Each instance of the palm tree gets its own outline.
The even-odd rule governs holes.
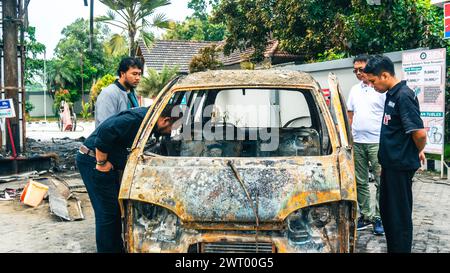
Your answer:
[[[163,13],[155,14],[154,13],[157,8],[171,4],[170,0],[99,0],[110,8],[105,16],[101,16],[95,19],[98,21],[115,26],[126,32],[129,44],[129,54],[131,57],[135,57],[137,46],[136,37],[139,33],[144,39],[147,36],[142,33],[148,33],[147,29],[150,27],[164,28],[168,28],[168,21]],[[152,21],[147,20],[151,16],[153,16]]]
[[[158,73],[155,69],[149,68],[146,76],[142,77],[140,84],[138,86],[137,90],[140,95],[147,98],[152,98],[158,95],[158,94],[165,85],[178,74],[179,66],[171,67],[164,66],[162,70]]]

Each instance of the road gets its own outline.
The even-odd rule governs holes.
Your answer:
[[[30,208],[16,201],[0,201],[0,253],[11,252],[41,253],[46,252],[57,253],[61,252],[66,253],[80,252],[85,253],[95,252],[94,214],[87,193],[76,193],[82,201],[83,210],[86,220],[73,222],[64,222],[49,213],[48,201],[44,201],[38,208]],[[448,216],[450,209],[450,185],[444,181],[435,179],[429,175],[417,175],[413,184],[414,204],[413,217],[414,227],[413,252],[424,253],[450,253],[450,220]],[[361,253],[381,253],[386,252],[386,245],[384,236],[374,236],[370,228],[358,233],[356,252]],[[6,188],[19,188],[25,186],[25,181],[0,184],[0,191]],[[79,186],[83,183],[75,172],[67,181],[72,186]]]

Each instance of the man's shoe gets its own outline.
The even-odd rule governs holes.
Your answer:
[[[373,224],[373,233],[376,235],[384,235],[384,229],[382,223],[380,219],[376,219],[374,223]]]
[[[371,222],[366,220],[362,217],[359,217],[357,225],[357,230],[360,231],[358,230],[363,230],[367,228],[371,223]]]

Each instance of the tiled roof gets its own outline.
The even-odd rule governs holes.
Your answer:
[[[189,65],[193,57],[198,54],[200,49],[213,44],[222,45],[226,42],[187,41],[169,40],[159,40],[154,43],[152,47],[148,49],[142,41],[139,41],[140,52],[144,58],[146,66],[160,71],[165,66],[179,66],[179,71],[185,73],[189,72]],[[237,64],[246,61],[246,57],[248,57],[254,53],[254,48],[250,48],[244,51],[234,51],[228,56],[224,56],[222,52],[219,56],[219,60],[226,66]],[[271,40],[268,44],[263,56],[268,57],[294,58],[299,56],[280,51],[278,49],[279,42],[276,40]]]
[[[146,46],[143,42],[139,42],[139,46],[145,61],[145,66],[153,68],[157,70],[161,70],[165,66],[179,66],[179,72],[189,72],[189,65],[193,56],[198,54],[199,50],[209,45],[210,42],[179,41],[174,40],[157,40],[150,49],[146,50]],[[141,48],[145,48],[144,50]]]

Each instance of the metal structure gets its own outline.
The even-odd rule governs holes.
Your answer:
[[[134,141],[121,184],[119,198],[125,222],[124,239],[128,252],[347,252],[354,252],[356,229],[356,189],[351,134],[346,116],[346,108],[335,74],[328,75],[331,99],[329,108],[316,81],[308,74],[302,72],[271,70],[217,70],[192,74],[171,83],[162,90],[149,110]],[[239,126],[225,121],[221,124],[196,114],[216,103],[217,92],[238,91],[244,96],[250,96],[251,92],[262,94],[268,91],[302,92],[311,107],[310,119],[315,121],[310,125],[300,122],[290,129],[286,126],[294,121],[300,121],[306,116],[297,114],[283,125],[275,138],[280,140],[276,152],[265,153],[258,146],[264,142],[251,140],[252,131],[267,127],[275,128],[279,121],[262,126]],[[182,134],[161,142],[159,149],[151,137],[155,124],[168,105],[176,107],[183,106]],[[213,131],[220,134],[218,140],[202,138]],[[290,102],[298,108],[302,107],[300,101],[289,96]],[[329,139],[329,145],[320,145],[320,139]],[[257,120],[263,116],[256,111],[252,115]],[[220,117],[218,113],[207,113],[208,117]],[[270,97],[265,102],[276,105]],[[300,138],[302,144],[290,140]],[[288,97],[283,96],[283,100],[286,106]],[[229,133],[230,139],[221,136]],[[278,92],[273,97],[282,98]],[[301,151],[297,150],[302,145]]]
[[[25,56],[24,34],[28,24],[28,7],[30,0],[1,0],[0,5],[1,20],[0,23],[1,34],[0,55],[1,61],[0,82],[1,92],[0,97],[3,99],[13,98],[16,117],[10,119],[11,127],[12,139],[19,153],[24,151],[25,143],[25,121],[24,117],[25,109],[25,89],[24,78]],[[6,126],[2,126],[1,135],[1,145],[3,149],[6,143],[6,151],[12,151],[12,143],[9,137],[4,137],[7,133]]]

